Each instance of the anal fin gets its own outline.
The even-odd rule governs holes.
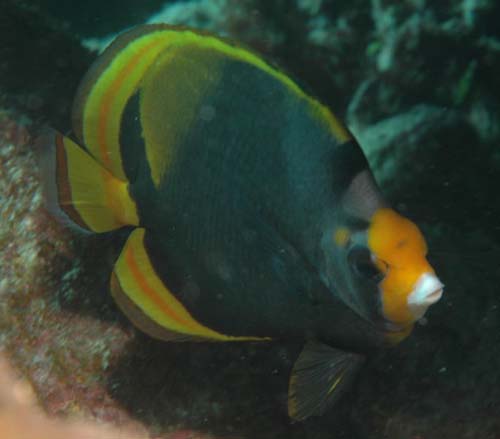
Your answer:
[[[293,420],[300,421],[312,416],[319,416],[325,413],[339,398],[350,385],[356,373],[365,359],[362,355],[339,350],[318,342],[310,341],[305,346],[294,365],[289,382],[288,413]]]
[[[111,280],[111,290],[116,302],[127,317],[141,330],[154,338],[170,341],[198,341],[202,340],[215,341],[236,341],[259,340],[259,337],[233,336],[220,333],[204,325],[195,319],[184,305],[173,293],[159,276],[153,265],[145,245],[145,229],[136,228],[131,233],[115,265]]]
[[[110,284],[113,297],[118,306],[125,315],[133,324],[136,328],[153,338],[165,341],[181,342],[188,341],[205,341],[205,338],[188,335],[173,331],[159,324],[153,320],[129,297],[130,289],[128,294],[124,291],[115,269],[112,274]]]

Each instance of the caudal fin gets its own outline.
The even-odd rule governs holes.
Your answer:
[[[139,221],[135,203],[128,192],[128,182],[117,178],[102,166],[86,151],[70,139],[57,132],[50,132],[42,136],[43,140],[39,140],[39,160],[47,207],[55,217],[80,229],[97,233],[110,231],[128,225],[138,225]]]

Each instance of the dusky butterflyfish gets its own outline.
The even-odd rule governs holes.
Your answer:
[[[442,295],[443,286],[426,258],[427,245],[417,226],[388,206],[378,189],[361,148],[348,130],[326,106],[304,92],[292,79],[248,49],[215,36],[189,29],[160,25],[144,25],[122,34],[103,52],[82,81],[73,105],[73,137],[56,134],[43,154],[42,167],[49,207],[59,218],[89,232],[101,233],[127,227],[131,230],[110,277],[111,292],[120,308],[139,329],[158,339],[172,341],[246,341],[292,339],[304,344],[289,379],[288,415],[297,420],[324,413],[348,385],[369,349],[398,341],[409,334],[415,321]]]

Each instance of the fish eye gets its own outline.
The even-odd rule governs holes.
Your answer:
[[[356,246],[349,251],[348,257],[348,261],[352,269],[357,276],[367,279],[375,283],[379,283],[383,278],[384,274],[375,264],[372,259],[370,252],[366,247]]]

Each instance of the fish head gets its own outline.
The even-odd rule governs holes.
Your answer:
[[[370,172],[364,172],[353,183],[344,200],[343,213],[335,222],[335,226],[323,236],[322,246],[326,261],[323,275],[332,292],[357,314],[374,325],[386,338],[389,342],[399,342],[410,333],[415,322],[421,318],[429,307],[441,298],[443,291],[443,285],[427,259],[427,246],[423,235],[415,224],[386,205],[379,194]]]

